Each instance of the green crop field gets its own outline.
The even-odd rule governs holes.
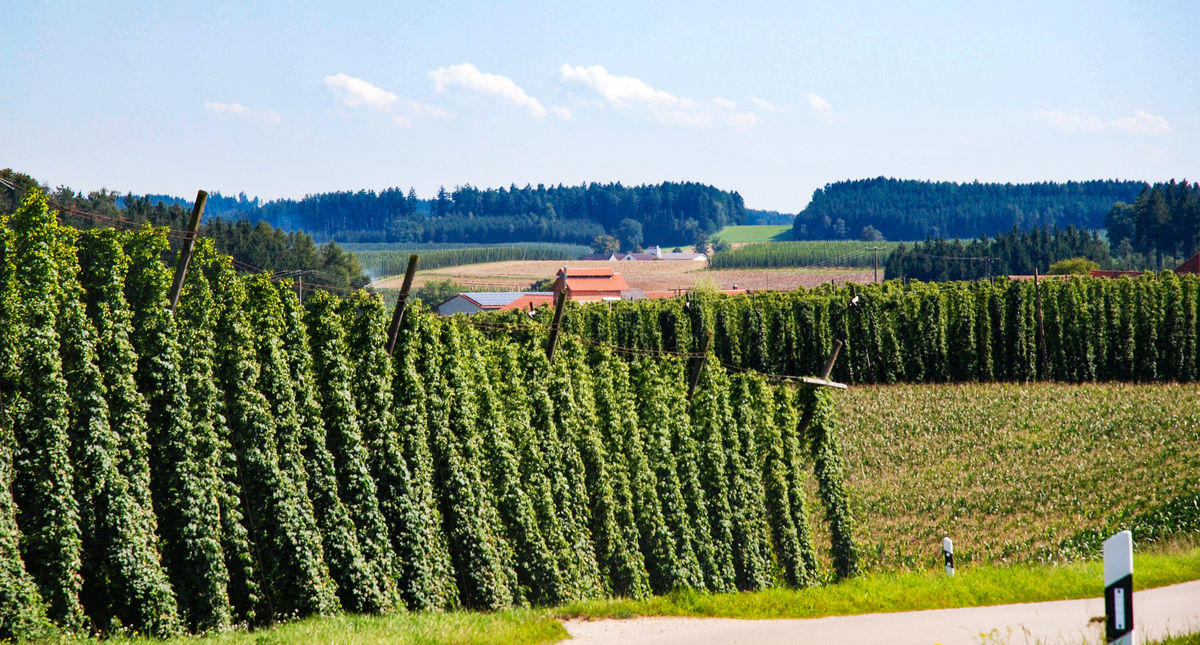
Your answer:
[[[1132,529],[1137,549],[1179,534],[1200,533],[1200,388],[1178,384],[1028,384],[948,385],[853,387],[835,396],[843,431],[848,485],[859,530],[857,535],[865,569],[886,570],[936,567],[940,554],[940,540],[947,535],[955,540],[956,557],[961,564],[1057,561],[1098,554],[1100,540],[1119,529]],[[823,523],[813,522],[815,534],[823,530]],[[816,544],[828,543],[818,534]]]
[[[878,260],[881,274],[889,253],[901,243],[895,242],[829,241],[781,241],[773,244],[752,244],[716,253],[710,263],[710,268],[764,268],[787,267],[872,267],[875,260],[874,249],[879,249]]]
[[[719,240],[730,244],[739,243],[751,243],[785,241],[791,239],[791,225],[744,225],[740,226],[728,226],[723,228],[714,235],[714,240]]]

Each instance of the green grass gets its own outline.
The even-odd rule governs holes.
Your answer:
[[[800,618],[962,607],[1098,597],[1103,594],[1102,563],[1097,560],[1059,565],[1037,565],[960,567],[955,577],[947,577],[940,571],[918,571],[870,574],[837,584],[798,590],[774,589],[751,593],[717,594],[678,592],[645,600],[616,599],[581,601],[554,610],[554,615],[561,618],[626,618],[636,616],[675,616],[759,619],[774,618]],[[1200,578],[1200,548],[1181,552],[1135,555],[1134,575],[1135,589],[1153,588]]]
[[[791,225],[744,225],[740,226],[726,226],[712,236],[714,240],[719,240],[729,243],[750,243],[784,241],[791,239]]]
[[[457,612],[435,613],[403,613],[386,616],[366,616],[344,615],[300,620],[253,631],[234,631],[201,637],[181,637],[165,641],[147,638],[113,638],[101,641],[91,639],[54,641],[63,644],[104,643],[108,645],[157,645],[171,643],[182,645],[280,645],[294,643],[320,643],[326,645],[356,644],[438,645],[443,644],[466,645],[501,643],[519,645],[535,645],[557,642],[569,636],[561,624],[543,611],[510,610],[495,613]]]

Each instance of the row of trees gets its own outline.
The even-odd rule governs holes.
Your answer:
[[[570,186],[534,186],[482,189],[465,184],[449,191],[442,187],[433,199],[419,199],[412,188],[406,194],[396,187],[382,191],[333,192],[307,196],[300,200],[282,199],[259,204],[255,201],[218,199],[220,205],[238,204],[238,210],[219,211],[224,218],[260,220],[290,230],[303,230],[321,239],[334,239],[346,242],[451,242],[496,243],[531,241],[589,244],[596,235],[613,234],[630,249],[648,239],[670,244],[697,244],[726,225],[743,223],[746,212],[741,196],[700,183],[667,183],[626,187],[619,183]]]
[[[1172,180],[1167,183],[1160,183],[1145,187],[1132,203],[1117,202],[1107,214],[1104,222],[1115,256],[1124,257],[1136,253],[1157,259],[1154,265],[1157,269],[1172,268],[1173,264],[1164,266],[1164,258],[1178,262],[1200,252],[1200,184]]]
[[[887,256],[885,279],[909,279],[925,281],[973,280],[1002,275],[1032,275],[1035,269],[1044,274],[1055,262],[1073,258],[1085,258],[1106,269],[1112,265],[1108,244],[1099,234],[1069,226],[1064,229],[1044,227],[1025,232],[1015,228],[994,238],[983,236],[966,242],[956,239],[930,239],[910,245],[900,244]]]
[[[221,218],[222,210],[241,204],[257,204],[256,200],[224,198],[217,195],[209,198],[199,235],[214,240],[217,249],[242,263],[277,272],[289,271],[303,273],[307,282],[341,290],[365,286],[369,281],[355,257],[334,243],[318,245],[310,235],[298,230],[287,231],[260,220],[254,225],[249,219]],[[61,215],[61,223],[81,230],[110,227],[134,228],[146,225],[186,230],[193,204],[181,199],[117,194],[103,189],[84,195],[65,187],[60,187],[49,193],[49,200],[65,209],[72,209],[87,214],[83,215],[64,211]],[[45,191],[31,176],[5,169],[0,176],[16,186],[16,190],[0,189],[0,215],[12,215],[29,189]],[[171,252],[177,251],[180,243],[178,239],[172,239]]]
[[[820,578],[808,523],[806,471],[811,462],[832,529],[835,574],[852,575],[856,563],[830,393],[771,385],[756,374],[729,375],[710,359],[693,400],[688,400],[684,361],[678,358],[626,360],[568,334],[551,364],[544,353],[548,313],[513,315],[486,335],[460,319],[442,319],[420,310],[407,315],[394,357],[383,349],[389,315],[377,297],[361,294],[342,300],[320,292],[301,305],[290,287],[261,274],[244,276],[202,239],[176,313],[165,306],[171,272],[160,258],[168,247],[162,230],[75,229],[59,225],[41,195],[33,190],[11,220],[0,217],[0,632],[5,637],[33,636],[49,621],[70,631],[170,634],[344,610],[359,612],[558,603],[610,593],[636,597],[683,588],[725,591],[813,583]],[[803,409],[811,411],[807,433],[797,434]]]
[[[1004,381],[1195,381],[1200,379],[1200,356],[1198,352],[1200,277],[1165,272],[1147,277],[1043,279],[1036,288],[1032,280],[963,282],[825,286],[809,291],[758,293],[742,298],[695,292],[689,300],[662,300],[569,309],[565,320],[569,328],[599,341],[646,350],[687,349],[695,329],[712,329],[714,354],[731,367],[785,375],[818,374],[837,339],[845,342],[832,376],[845,383]]]
[[[868,225],[888,240],[919,240],[929,238],[974,238],[982,234],[992,235],[1015,227],[1021,230],[1053,226],[1093,230],[1103,227],[1105,215],[1117,201],[1131,202],[1146,185],[1141,182],[1128,181],[1044,182],[1028,184],[965,183],[906,180],[879,177],[872,179],[837,182],[816,190],[808,206],[798,214],[793,224],[794,239],[858,239]]]

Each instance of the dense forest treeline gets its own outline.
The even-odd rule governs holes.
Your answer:
[[[318,289],[330,288],[339,290],[364,287],[369,281],[355,257],[334,243],[317,244],[311,236],[301,231],[287,231],[260,221],[252,225],[250,220],[212,217],[213,204],[231,200],[217,196],[209,196],[199,235],[213,239],[217,249],[245,265],[277,272],[293,272]],[[63,209],[59,216],[61,223],[83,230],[100,227],[134,228],[146,225],[186,231],[193,203],[181,199],[163,200],[147,196],[121,195],[105,190],[83,194],[62,186],[52,191],[39,186],[31,176],[3,169],[0,177],[14,184],[15,190],[0,186],[0,216],[13,214],[28,190],[35,188],[47,193],[52,204]],[[180,241],[173,238],[170,250],[172,259]]]
[[[927,281],[966,280],[1008,274],[1031,274],[1035,268],[1044,274],[1054,262],[1083,257],[1103,269],[1171,269],[1200,252],[1200,184],[1172,180],[1144,187],[1133,203],[1116,202],[1104,217],[1107,239],[1072,226],[1035,229],[1026,233],[1016,229],[991,239],[983,236],[971,241],[940,238],[905,246],[889,257],[887,277]]]
[[[1084,258],[1092,261],[1102,268],[1110,268],[1112,264],[1108,244],[1099,234],[1068,226],[1064,229],[1043,227],[1029,231],[1013,230],[993,238],[985,236],[970,241],[938,239],[915,243],[910,246],[902,243],[888,254],[884,279],[912,279],[926,282],[981,279],[1007,275],[1031,275],[1037,270],[1044,274],[1056,262],[1073,258]]]
[[[808,206],[798,214],[793,224],[794,239],[860,239],[866,226],[874,227],[885,239],[900,241],[934,238],[975,238],[981,235],[994,235],[1015,228],[1022,230],[1051,226],[1069,226],[1089,230],[1102,229],[1105,216],[1116,202],[1132,202],[1145,187],[1144,182],[1111,180],[1057,183],[1048,182],[1018,184],[934,182],[879,177],[828,184],[815,192]]]
[[[1146,187],[1131,204],[1117,202],[1105,217],[1105,225],[1115,255],[1126,256],[1136,253],[1143,254],[1148,266],[1150,257],[1155,259],[1154,268],[1161,269],[1174,267],[1163,263],[1167,258],[1178,262],[1200,252],[1200,184],[1173,180]]]
[[[243,197],[217,199],[222,206],[237,205],[235,210],[221,211],[221,217],[259,219],[288,230],[302,230],[318,238],[350,242],[503,243],[529,241],[590,244],[597,235],[612,234],[635,226],[646,242],[672,245],[701,243],[723,226],[745,222],[746,210],[740,195],[699,183],[667,183],[627,187],[619,183],[570,186],[534,186],[481,189],[466,184],[449,191],[443,187],[432,199],[420,199],[412,188],[406,193],[400,189],[344,191],[311,195],[299,200],[284,199],[261,203]],[[163,198],[184,204],[179,198]]]
[[[236,272],[230,259],[201,239],[175,313],[165,305],[172,271],[161,259],[169,244],[163,229],[121,230],[62,226],[35,189],[11,217],[0,216],[0,510],[0,639],[39,637],[54,629],[75,633],[173,635],[317,614],[547,605],[612,594],[636,598],[683,588],[721,592],[814,584],[828,578],[814,550],[807,497],[814,488],[830,525],[833,576],[846,577],[858,568],[831,389],[779,387],[752,373],[730,374],[709,358],[693,398],[688,396],[688,361],[678,355],[625,359],[572,333],[563,334],[552,362],[546,356],[550,311],[520,312],[484,333],[465,317],[442,318],[420,309],[406,315],[394,356],[384,350],[389,316],[376,295],[315,293],[302,304],[288,284]]]

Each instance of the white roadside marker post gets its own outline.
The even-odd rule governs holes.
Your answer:
[[[1106,642],[1110,644],[1130,645],[1134,643],[1133,591],[1132,586],[1133,560],[1132,533],[1125,529],[1103,542],[1106,626]]]
[[[945,537],[942,542],[942,548],[945,564],[946,576],[955,576],[955,567],[953,553],[953,542],[949,537]]]

